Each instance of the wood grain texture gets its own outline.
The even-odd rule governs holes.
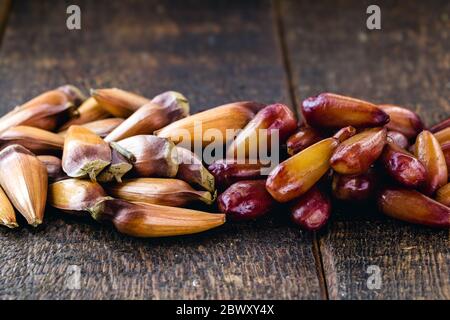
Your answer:
[[[78,1],[15,1],[0,53],[0,88],[2,113],[43,91],[68,82],[84,88],[113,86],[136,91],[150,97],[168,89],[182,91],[190,100],[194,111],[239,99],[256,99],[267,102],[289,100],[274,26],[271,3],[267,1]],[[75,298],[108,299],[196,299],[205,298],[228,299],[246,299],[321,298],[312,249],[312,236],[291,226],[282,219],[270,219],[256,223],[228,224],[222,228],[196,236],[167,239],[140,240],[122,236],[110,228],[97,225],[89,219],[76,219],[48,210],[44,226],[35,230],[25,226],[15,231],[0,229],[0,299],[55,299]],[[82,31],[66,30],[66,7],[70,2],[80,5],[82,13]],[[67,286],[70,264],[81,268],[80,290],[69,290]],[[280,211],[273,214],[282,217],[286,212]]]
[[[420,1],[387,1],[379,2],[382,14],[382,30],[369,31],[366,27],[368,1],[303,1],[282,1],[281,9],[295,96],[299,102],[309,96],[328,91],[358,97],[379,103],[391,103],[404,105],[418,111],[428,125],[449,116],[450,76],[450,3],[446,1],[436,1],[427,4]],[[375,212],[373,203],[360,207],[348,208],[335,206],[333,219],[326,230],[320,233],[320,247],[329,295],[330,299],[450,299],[450,243],[448,230],[434,230],[390,220]],[[369,276],[366,272],[369,265],[377,265],[381,270],[382,283],[380,290],[370,290],[367,285]]]

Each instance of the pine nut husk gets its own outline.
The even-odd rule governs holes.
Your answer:
[[[89,176],[90,179],[95,181],[96,177],[104,168],[110,164],[111,160],[111,151],[109,145],[91,131],[80,126],[70,126],[65,140],[62,161],[62,166],[64,171],[68,176],[81,178]]]
[[[151,101],[150,100],[140,95],[123,90],[115,88],[109,88],[107,89],[91,89],[91,96],[95,98],[100,105],[107,111],[115,117],[124,118],[128,117],[142,106]]]
[[[81,105],[85,102],[87,98],[85,94],[77,87],[73,85],[68,84],[58,87],[57,89],[65,94],[69,100],[70,101],[77,107]]]
[[[176,147],[177,154],[179,163],[178,170],[176,177],[189,183],[195,185],[199,186],[204,189],[212,193],[216,192],[215,191],[215,179],[213,175],[204,167],[202,161],[191,151],[181,147]]]
[[[119,184],[112,184],[105,187],[109,195],[121,199],[134,202],[141,202],[168,206],[179,207],[185,206],[192,202],[201,201],[209,205],[213,203],[216,196],[207,191],[196,191],[187,183],[179,179],[149,178],[140,178],[134,179],[126,180]]]
[[[153,134],[153,132],[173,122],[189,115],[189,105],[187,100],[181,93],[170,91],[156,97],[150,102],[141,107],[136,111],[120,125],[111,132],[105,139],[105,141],[110,142],[117,141],[129,137],[141,134]]]
[[[89,180],[75,179],[66,179],[51,184],[49,185],[48,198],[48,203],[54,207],[69,212],[74,213],[86,211],[99,201],[107,196],[103,188],[97,183]]]
[[[175,145],[167,139],[158,137],[151,135],[138,135],[117,142],[118,145],[126,150],[135,157],[135,161],[133,164],[133,173],[138,177],[175,177],[177,173],[178,169],[177,154],[175,150]]]
[[[111,148],[112,156],[111,163],[98,175],[97,180],[103,183],[115,181],[122,183],[122,177],[133,168],[132,164],[136,161],[135,157],[117,144],[118,143],[111,143]]]
[[[18,225],[16,221],[16,217],[14,209],[10,201],[6,195],[1,187],[0,188],[0,225],[3,225],[9,228],[14,228],[18,227]]]
[[[181,208],[142,203],[133,203],[118,199],[109,198],[100,201],[90,209],[91,214],[93,218],[99,221],[110,221],[120,233],[136,237],[161,237],[183,235],[198,233],[204,231],[217,227],[225,223],[225,214],[215,214],[199,211]]]
[[[75,106],[73,102],[69,100],[66,94],[62,91],[56,89],[56,90],[47,91],[24,104],[16,108],[7,114],[0,118],[0,133],[14,126],[23,125],[35,127],[50,131],[54,131],[61,123],[74,115]]]
[[[18,144],[23,146],[35,154],[60,154],[62,151],[64,143],[64,138],[52,132],[37,128],[28,126],[17,126],[15,127],[11,127],[0,134],[0,145],[5,145]]]
[[[262,144],[260,130],[263,129],[267,130],[266,138],[264,136],[266,150],[270,150],[271,144],[271,138],[274,131],[278,134],[279,143],[281,144],[285,143],[288,138],[297,128],[297,121],[292,111],[285,105],[277,103],[267,106],[256,114],[244,128],[236,137],[227,150],[227,157],[242,157],[256,159],[259,157],[259,146]]]
[[[236,130],[244,128],[247,124],[254,116],[250,106],[257,103],[245,101],[246,102],[237,102],[224,105],[207,110],[176,121],[155,132],[158,137],[168,138],[176,144],[182,142],[187,146],[194,145],[196,140],[198,144],[205,146],[216,139],[220,139],[225,143],[232,140],[233,136],[227,138],[226,129],[232,129]],[[210,129],[215,132],[220,133],[220,137],[205,135],[205,132]],[[201,126],[201,133],[194,130],[196,126]]]
[[[121,118],[108,118],[106,119],[98,120],[82,124],[80,126],[88,129],[100,137],[103,138],[107,136],[115,129],[121,124],[125,121]],[[67,130],[59,131],[58,135],[65,137],[67,134]]]
[[[60,180],[70,178],[63,172],[62,167],[62,162],[60,158],[50,155],[40,155],[36,157],[45,165],[45,166],[47,170],[48,176],[49,181],[58,181]]]
[[[77,110],[78,115],[62,125],[59,129],[60,132],[68,129],[72,125],[82,125],[91,122],[108,118],[112,115],[97,103],[97,101],[92,96],[85,101],[80,106]]]
[[[42,223],[47,195],[48,179],[47,171],[45,166],[37,157],[24,147],[19,145],[12,145],[7,147],[0,152],[0,184],[13,205],[25,218],[30,225],[37,226]]]

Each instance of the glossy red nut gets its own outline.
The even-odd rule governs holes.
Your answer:
[[[356,128],[360,128],[382,126],[389,122],[389,116],[382,110],[375,105],[369,102],[345,96],[329,93],[324,93],[304,100],[301,106],[301,112],[307,124],[313,127],[326,128],[341,128],[347,126],[352,126]]]
[[[417,188],[423,183],[424,183],[427,177],[426,170],[423,164],[411,154],[394,143],[389,141],[386,145],[380,158],[381,161],[388,174],[397,182],[406,187],[411,188]]]
[[[330,160],[331,166],[336,172],[343,174],[361,174],[367,171],[370,167],[378,158],[380,156],[386,142],[387,134],[387,130],[384,128],[373,128],[365,130],[342,142],[337,148]]]
[[[386,124],[386,128],[390,130],[394,130],[399,132],[405,135],[409,139],[416,137],[423,129],[424,127],[423,123],[419,115],[411,110],[400,106],[386,104],[384,105],[379,105],[378,107],[388,114],[390,118],[390,122]]]
[[[450,127],[450,118],[448,118],[436,124],[429,129],[430,132],[435,133],[442,130],[447,128]]]
[[[248,180],[255,180],[264,178],[261,170],[265,167],[258,163],[253,164],[249,163],[240,164],[237,160],[229,159],[225,159],[221,160],[217,160],[208,167],[208,171],[213,175],[215,179],[216,185],[219,189],[224,189],[235,183],[239,181]]]
[[[381,212],[393,218],[413,223],[425,225],[433,227],[448,228],[450,227],[450,208],[414,190],[391,187],[385,189],[379,194],[378,201],[378,205]]]
[[[289,137],[286,143],[287,149],[288,154],[292,156],[297,153],[318,142],[323,139],[320,133],[315,129],[311,127],[301,127],[298,132]]]
[[[335,173],[333,177],[332,190],[333,196],[337,199],[345,201],[363,201],[368,199],[372,197],[376,188],[377,180],[375,174],[373,170],[369,170],[368,172],[358,175],[342,175]]]
[[[218,204],[219,210],[227,215],[227,217],[235,221],[250,220],[258,218],[266,214],[275,206],[275,202],[265,188],[265,180],[248,180],[238,182],[232,185],[218,197]]]
[[[291,217],[292,221],[304,229],[311,231],[316,231],[323,227],[329,219],[331,214],[331,203],[329,198],[316,187],[315,187],[293,202],[291,209]]]

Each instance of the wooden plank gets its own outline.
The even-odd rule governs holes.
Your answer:
[[[449,1],[435,1],[428,3],[417,1],[401,1],[377,2],[381,7],[382,29],[371,31],[366,28],[366,9],[371,2],[365,1],[315,1],[303,0],[282,2],[282,14],[295,94],[299,102],[309,96],[328,91],[359,97],[380,103],[394,103],[407,106],[419,112],[428,124],[449,116],[450,75],[450,22],[449,18],[450,6]],[[373,210],[373,203],[362,207],[335,209],[335,214],[328,228],[320,233],[320,246],[329,296],[332,299],[448,299],[450,295],[450,259],[449,232],[410,225],[385,218]],[[367,283],[370,275],[366,269],[372,265],[379,266],[381,273],[381,289],[369,290]]]
[[[42,1],[19,1],[15,3],[0,55],[0,88],[3,112],[39,93],[67,82],[85,88],[114,86],[137,91],[150,97],[164,90],[174,89],[186,93],[195,110],[239,99],[255,99],[268,102],[288,100],[283,68],[273,23],[272,8],[269,1],[105,1]],[[49,210],[44,226],[35,230],[27,227],[14,231],[0,229],[0,298],[57,298],[188,299],[210,298],[223,299],[245,299],[320,298],[320,290],[315,268],[311,235],[291,226],[282,219],[270,219],[256,223],[228,224],[222,228],[196,236],[162,239],[142,240],[121,236],[110,228],[100,226],[88,219],[74,219]],[[70,2],[80,5],[82,16],[82,31],[66,30],[66,7]],[[70,265],[81,267],[80,290],[67,289],[68,275]],[[285,212],[277,212],[273,215],[285,216]]]

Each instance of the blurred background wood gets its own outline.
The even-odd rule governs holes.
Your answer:
[[[253,99],[269,103],[277,101],[295,105],[308,96],[324,91],[333,91],[377,101],[402,104],[417,110],[429,124],[448,116],[450,85],[449,2],[392,1],[379,3],[382,11],[382,31],[366,30],[366,8],[371,3],[356,1],[252,1],[105,1],[14,1],[11,11],[7,10],[8,1],[0,0],[0,24],[7,22],[0,50],[0,110],[2,114],[39,93],[65,83],[72,83],[84,89],[113,86],[135,91],[150,97],[166,90],[177,90],[189,97],[193,112],[234,100]],[[121,236],[111,228],[98,225],[87,218],[72,218],[48,209],[44,225],[36,230],[25,226],[13,231],[0,228],[0,299],[24,298],[31,299],[55,298],[190,299],[212,298],[221,299],[387,299],[441,299],[450,297],[449,271],[450,259],[448,232],[408,225],[385,218],[376,213],[370,204],[359,208],[338,207],[328,228],[316,235],[301,231],[287,221],[287,211],[280,208],[271,218],[256,222],[228,224],[222,228],[196,236],[163,239],[141,240]],[[82,30],[69,31],[66,27],[66,7],[71,4],[79,4],[82,14]],[[367,268],[371,265],[379,266],[383,282],[379,290],[369,290]],[[80,290],[72,290],[67,287],[70,265],[80,266]]]

